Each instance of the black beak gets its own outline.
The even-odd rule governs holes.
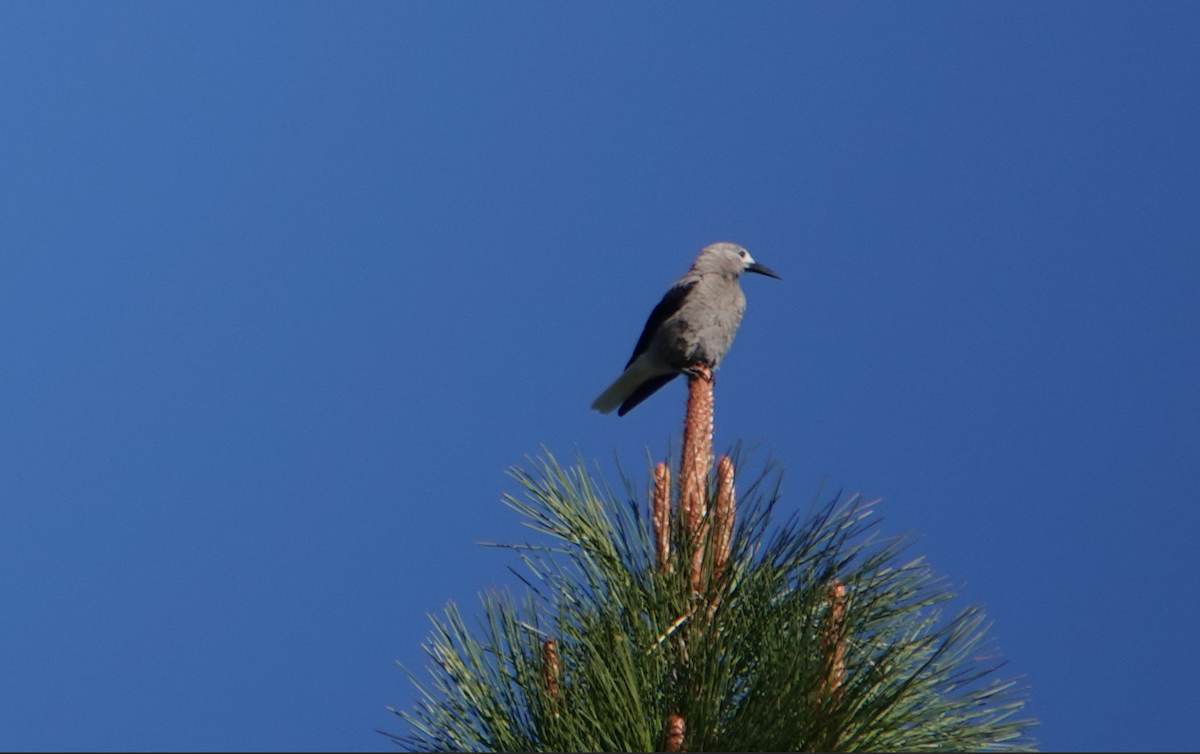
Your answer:
[[[778,274],[763,265],[757,263],[753,263],[746,267],[746,271],[760,274],[778,279],[782,279]]]

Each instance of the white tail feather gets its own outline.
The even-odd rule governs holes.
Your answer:
[[[609,414],[615,410],[642,384],[649,379],[669,373],[671,370],[655,366],[644,355],[629,365],[622,375],[593,402],[591,408],[603,414]]]

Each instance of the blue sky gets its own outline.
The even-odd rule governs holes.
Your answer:
[[[435,3],[9,3],[0,8],[0,355],[0,747],[7,749],[389,749],[374,729],[399,729],[384,707],[407,707],[412,691],[395,660],[420,668],[428,618],[450,600],[473,609],[476,591],[506,581],[507,555],[474,543],[525,538],[500,496],[515,489],[503,470],[546,448],[640,471],[647,447],[660,454],[681,423],[684,388],[675,383],[621,420],[586,410],[625,362],[650,309],[706,243],[735,240],[785,278],[745,280],[749,311],[716,385],[718,446],[743,438],[783,462],[787,504],[806,507],[818,485],[883,497],[884,531],[922,534],[918,549],[973,602],[986,604],[1011,674],[1025,675],[1044,749],[1196,749],[1197,491],[1200,486],[1200,5],[1189,3]]]

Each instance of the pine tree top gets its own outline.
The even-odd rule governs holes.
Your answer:
[[[391,737],[405,749],[420,751],[695,751],[1030,750],[1032,720],[1017,718],[1026,701],[1015,681],[996,678],[997,663],[986,650],[984,613],[969,606],[948,617],[940,608],[954,595],[920,558],[906,558],[907,539],[878,535],[871,505],[858,496],[816,504],[811,514],[777,521],[779,475],[766,470],[736,498],[737,522],[733,525],[732,465],[711,478],[705,516],[692,522],[676,513],[665,530],[653,504],[664,495],[661,472],[648,483],[649,513],[628,481],[622,498],[587,472],[583,463],[563,468],[547,453],[531,471],[512,470],[526,496],[505,498],[547,542],[512,546],[528,568],[527,594],[484,593],[481,625],[473,633],[451,604],[424,647],[432,660],[428,684],[412,677],[422,693],[413,710],[397,712],[410,731]],[[721,525],[721,505],[726,505],[728,526]],[[680,493],[665,498],[678,509]]]

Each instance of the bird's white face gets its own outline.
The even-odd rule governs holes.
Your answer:
[[[731,259],[739,265],[738,271],[741,273],[755,269],[756,262],[749,252],[745,249],[739,246],[731,245],[733,247],[730,249]]]
[[[730,243],[718,243],[705,248],[697,260],[695,267],[698,272],[720,274],[733,277],[737,277],[746,272],[751,272],[776,278],[780,277],[768,268],[758,264],[746,249],[736,244]]]
[[[749,253],[742,247],[732,243],[720,243],[711,245],[705,249],[697,260],[697,268],[703,271],[731,275],[738,275],[754,262]]]
[[[718,243],[706,247],[698,257],[693,269],[702,274],[719,274],[732,277],[738,277],[744,272],[753,272],[778,278],[779,276],[756,262],[746,249],[736,244],[730,243]]]

